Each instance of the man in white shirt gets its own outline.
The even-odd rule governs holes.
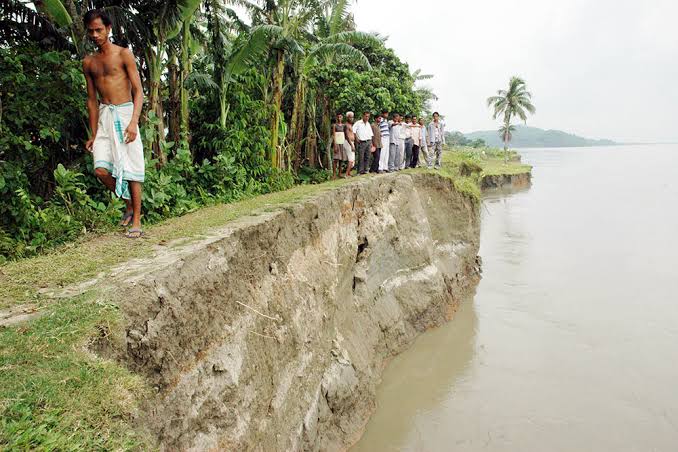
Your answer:
[[[369,167],[369,161],[371,150],[373,136],[374,136],[372,127],[369,121],[370,116],[370,112],[364,112],[362,116],[362,120],[353,125],[353,129],[356,139],[356,145],[358,157],[358,168],[361,175],[366,174]]]
[[[399,156],[402,150],[400,143],[401,119],[399,114],[395,112],[393,121],[390,124],[390,147],[388,165],[388,172],[393,172],[400,168],[400,164]]]
[[[397,160],[397,171],[404,169],[405,161],[406,145],[406,141],[408,137],[408,124],[405,122],[403,117],[401,117],[399,132],[399,139],[398,143],[399,147],[399,154]]]
[[[413,141],[412,130],[412,120],[411,116],[407,115],[405,117],[405,124],[403,125],[404,139],[404,157],[401,163],[401,170],[409,167],[411,162],[412,156]]]
[[[441,167],[442,153],[442,147],[445,143],[445,137],[444,126],[439,118],[439,113],[435,112],[433,115],[433,120],[429,125],[427,137],[428,141],[429,152],[435,155],[435,169],[439,169]]]
[[[418,164],[419,158],[419,154],[421,143],[421,127],[420,127],[416,116],[413,116],[412,120],[411,133],[413,142],[412,149],[412,156],[410,162],[408,162],[408,167],[412,168],[416,168]]]

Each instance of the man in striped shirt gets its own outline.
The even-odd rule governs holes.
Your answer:
[[[379,161],[378,170],[379,173],[383,173],[388,171],[388,167],[390,148],[390,128],[388,119],[389,113],[388,111],[384,110],[381,115],[382,120],[379,124],[381,139],[382,147]]]

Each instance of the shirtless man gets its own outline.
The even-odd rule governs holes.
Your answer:
[[[98,49],[96,53],[86,56],[83,62],[83,69],[87,83],[89,123],[92,135],[86,142],[86,149],[94,154],[94,173],[107,188],[126,201],[127,209],[121,221],[121,226],[131,226],[127,233],[128,238],[139,238],[143,235],[140,222],[142,187],[145,171],[142,142],[138,131],[138,124],[143,102],[143,95],[141,83],[135,60],[130,50],[113,44],[109,38],[111,31],[111,20],[102,10],[91,10],[84,15],[84,22],[88,36]]]
[[[353,125],[355,121],[354,114],[352,111],[346,112],[346,119],[347,119],[345,131],[346,135],[346,140],[344,146],[345,151],[347,156],[347,167],[346,172],[344,176],[346,178],[351,177],[351,173],[355,163],[355,135],[353,131]]]

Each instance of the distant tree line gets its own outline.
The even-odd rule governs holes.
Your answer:
[[[465,135],[458,131],[451,132],[446,132],[446,141],[448,145],[455,146],[466,146],[476,148],[486,147],[486,142],[482,139],[469,139],[465,137]]]

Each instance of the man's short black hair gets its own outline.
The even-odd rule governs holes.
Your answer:
[[[367,114],[371,115],[371,112],[369,111],[365,111],[364,110],[363,115]]]
[[[390,113],[389,110],[382,110],[381,114],[384,115],[382,114],[386,114]]]
[[[434,112],[433,115],[433,116],[437,115],[440,116],[438,112]]]
[[[94,9],[89,11],[84,15],[83,20],[84,24],[86,27],[92,22],[98,18],[100,18],[104,26],[108,27],[112,25],[112,22],[109,15],[101,9]]]
[[[410,116],[409,114],[405,116],[405,119],[411,119],[411,114]]]

